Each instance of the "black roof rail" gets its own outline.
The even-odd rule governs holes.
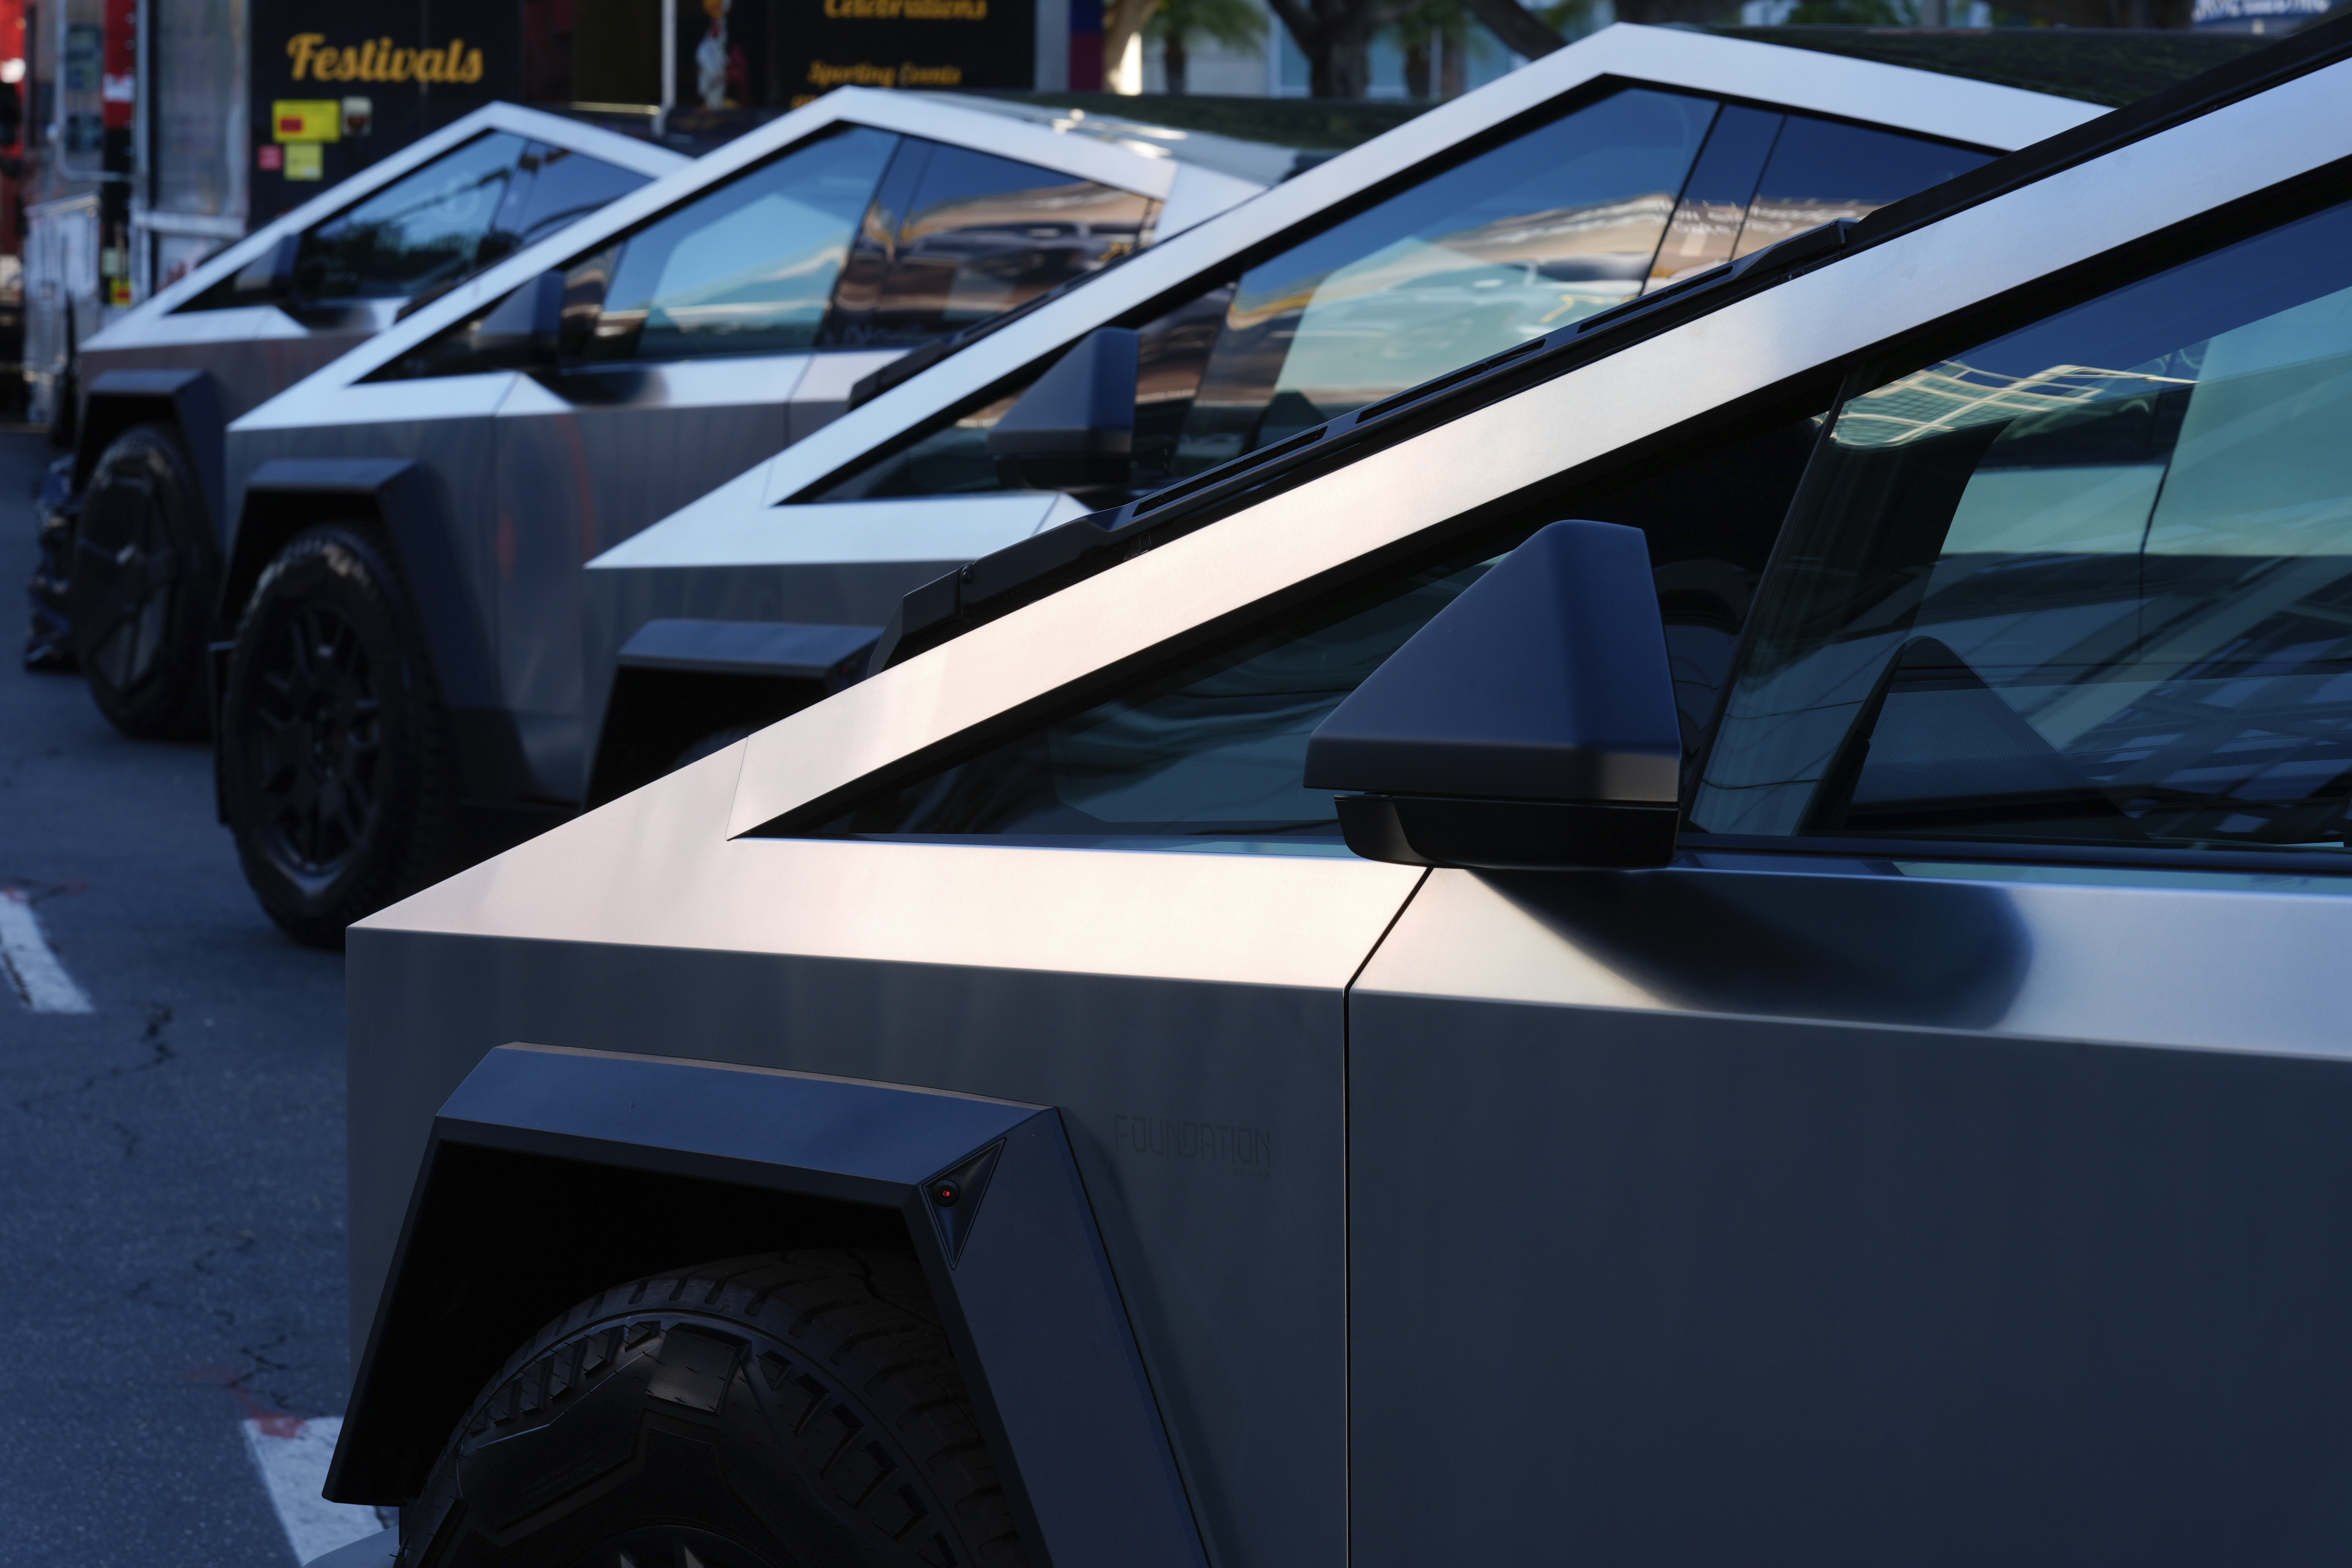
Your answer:
[[[878,671],[1146,550],[1215,521],[1251,499],[1333,465],[1334,459],[1445,421],[1568,372],[1739,300],[2352,56],[2352,15],[2293,34],[2276,44],[1853,220],[1837,220],[1482,360],[1112,509],[1089,514],[1006,548],[909,593],[876,647],[868,672]]]

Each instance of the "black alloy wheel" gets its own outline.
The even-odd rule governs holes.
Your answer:
[[[359,525],[336,523],[308,530],[279,552],[257,583],[238,631],[223,693],[219,756],[223,799],[247,877],[266,910],[289,934],[310,946],[340,947],[345,926],[425,885],[446,869],[456,816],[446,721],[417,623],[383,551]]]
[[[81,507],[67,596],[71,611],[74,650],[98,707],[119,731],[136,738],[200,739],[208,729],[205,651],[219,580],[218,553],[197,484],[177,438],[165,427],[140,425],[117,437],[97,461]]]
[[[575,1306],[516,1352],[467,1410],[417,1497],[401,1510],[402,1568],[1015,1568],[1024,1560],[1011,1511],[915,1257],[900,1249],[856,1248],[745,1257],[617,1286]]]

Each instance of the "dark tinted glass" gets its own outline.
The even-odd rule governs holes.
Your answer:
[[[1728,261],[1748,215],[1748,205],[1787,116],[1775,111],[1727,105],[1718,115],[1684,190],[1653,263],[1649,287],[1655,288]]]
[[[1877,130],[1790,114],[1775,142],[1733,254],[1740,257],[1822,223],[1859,216],[1981,165],[1994,154]]]
[[[860,232],[838,295],[829,342],[864,345],[914,343],[991,317],[1130,252],[1142,243],[1159,205],[1146,197],[969,149],[909,139],[904,143]]]
[[[520,249],[551,235],[646,184],[649,177],[572,151],[534,142],[518,162],[516,174],[496,223],[497,246],[501,255]]]
[[[2338,208],[2238,245],[1900,377],[1844,405],[1766,602],[1693,808],[1697,826],[1727,833],[2061,840],[2105,844],[2344,850],[2352,818],[2352,208]]]
[[[939,428],[906,448],[866,468],[824,492],[820,500],[834,500],[990,492],[1003,488],[994,462],[987,449],[988,433],[1017,399],[1018,392],[1008,393]]]
[[[1094,839],[1334,837],[1331,795],[1303,787],[1306,740],[1330,710],[1419,627],[1529,531],[1564,514],[1641,526],[1648,536],[1688,745],[1694,746],[1714,709],[1756,583],[1818,429],[1806,417],[1603,491],[1559,501],[1489,532],[1445,559],[1339,595],[1246,641],[1008,742],[910,787],[881,795],[824,830],[831,834],[1027,835]]]
[[[454,281],[477,269],[529,143],[512,133],[492,132],[473,140],[377,192],[356,206],[313,229],[302,237],[295,268],[295,291],[305,300],[409,296]]]
[[[898,139],[889,133],[859,126],[796,149],[701,195],[631,236],[623,248],[586,353],[590,360],[663,359],[804,349],[815,345],[849,244]]]

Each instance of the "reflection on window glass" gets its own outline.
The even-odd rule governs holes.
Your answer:
[[[535,142],[519,160],[516,177],[506,203],[497,216],[495,247],[499,256],[518,250],[552,234],[647,183],[649,176],[608,163],[572,151]],[[483,256],[485,264],[494,257]]]
[[[987,449],[987,435],[1019,396],[1018,391],[1003,395],[822,492],[816,500],[835,500],[988,492],[1003,489],[995,465]]]
[[[876,801],[835,826],[834,831],[866,834],[1257,837],[1297,834],[1338,836],[1330,794],[1307,791],[1301,776],[1306,739],[1341,700],[1420,626],[1486,570],[1482,563],[1418,576],[1302,626],[1293,626],[1078,715],[911,789]]]
[[[1644,89],[1623,89],[1420,184],[1252,268],[1240,279],[1180,440],[1175,472],[1198,471],[1624,300],[1639,289],[1717,106],[1712,100]]]
[[[1529,532],[1563,515],[1641,526],[1647,535],[1687,748],[1695,747],[1716,706],[1755,585],[1819,429],[1815,417],[1799,417],[1593,493],[1533,510],[1464,544],[1449,560],[1383,576],[1305,610],[1282,626],[902,790],[886,794],[821,830],[828,834],[1028,835],[1108,840],[1336,837],[1330,795],[1303,787],[1306,741],[1332,708],[1433,616]]]
[[[898,140],[888,133],[861,127],[800,147],[705,194],[627,238],[587,353],[591,360],[666,359],[709,354],[785,352],[814,345],[852,236]]]
[[[1993,154],[1873,129],[1790,115],[1776,142],[1732,255],[1743,256],[1805,230],[1842,218],[1858,219],[1881,207],[1988,163]]]
[[[474,140],[377,192],[356,206],[310,231],[301,240],[293,278],[297,293],[305,300],[408,296],[475,271],[527,143],[522,137],[494,132]]]
[[[1822,483],[1797,519],[1694,807],[1696,825],[1717,832],[2051,839],[2126,845],[2345,848],[2352,786],[2352,289],[2344,288],[2352,208],[2338,208],[2279,229],[1901,377],[1848,403],[1834,424]]]
[[[1057,285],[1094,271],[1139,247],[1156,213],[1157,204],[1140,195],[969,149],[909,139],[902,144],[862,226],[843,279],[826,341],[862,347],[915,343],[1003,312]]]

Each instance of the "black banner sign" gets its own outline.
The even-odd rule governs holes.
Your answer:
[[[489,101],[522,96],[521,7],[515,5],[466,5],[448,0],[352,0],[322,6],[314,0],[253,0],[251,13],[250,166],[251,219],[256,226],[316,195],[333,184]]]
[[[775,29],[779,97],[794,107],[841,85],[913,89],[1026,89],[1034,85],[1035,0],[774,0],[771,24]]]

